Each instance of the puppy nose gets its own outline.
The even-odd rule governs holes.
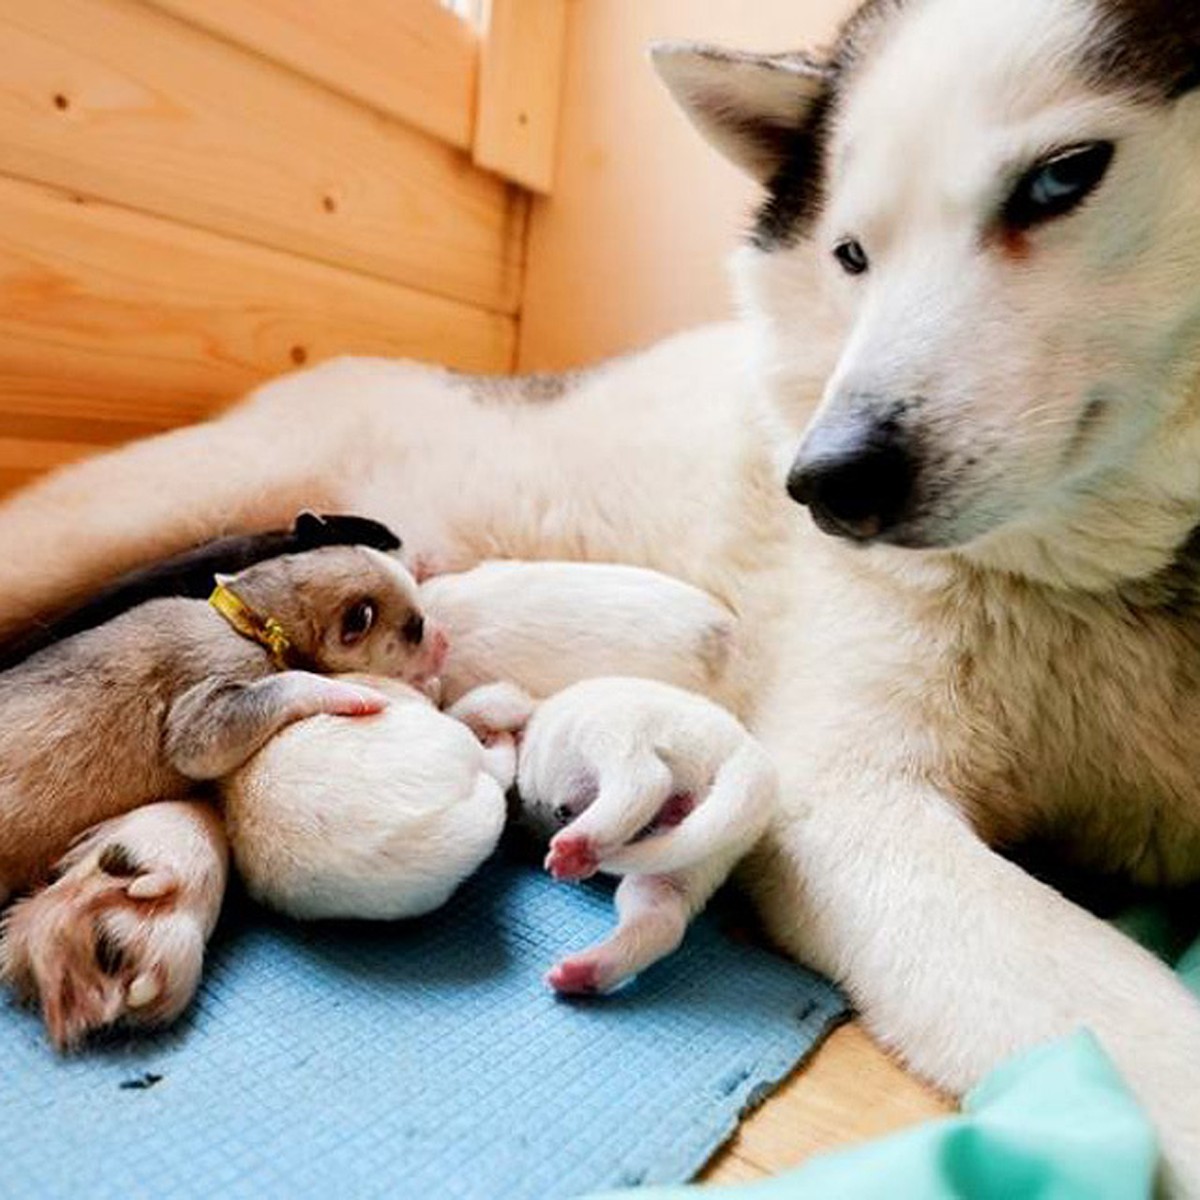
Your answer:
[[[895,420],[880,421],[863,414],[821,422],[808,435],[788,476],[788,492],[795,501],[809,508],[820,528],[827,533],[860,541],[872,540],[898,524],[910,502],[916,478],[916,463]]]

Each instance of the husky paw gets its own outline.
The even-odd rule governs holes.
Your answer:
[[[10,984],[25,1001],[39,1004],[51,1040],[61,1050],[74,1048],[93,1032],[120,1023],[147,1027],[169,1023],[187,1007],[198,985],[206,942],[219,907],[224,880],[223,863],[215,886],[212,871],[187,873],[165,856],[155,857],[156,841],[143,839],[132,820],[150,809],[96,827],[61,860],[57,881],[14,906],[5,919],[0,947],[0,979]]]

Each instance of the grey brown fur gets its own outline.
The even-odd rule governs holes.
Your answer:
[[[536,372],[517,376],[456,376],[467,389],[476,401],[487,404],[526,403],[548,403],[562,398],[572,390],[581,376],[581,372]]]
[[[101,626],[56,644],[0,677],[0,900],[35,881],[84,829],[152,801],[185,795],[198,781],[220,777],[242,764],[282,726],[318,711],[347,711],[356,693],[365,702],[370,695],[299,670],[279,671],[267,649],[239,633],[206,601],[174,598],[150,601]],[[295,663],[321,671],[367,670],[399,674],[414,651],[397,633],[415,612],[402,569],[381,554],[358,548],[330,548],[264,562],[234,577],[232,588],[258,612],[278,618],[293,641]],[[380,615],[367,637],[346,646],[338,632],[345,611],[365,595],[372,598]]]

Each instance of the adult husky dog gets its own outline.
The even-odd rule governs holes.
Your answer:
[[[1200,1195],[1200,1006],[1152,957],[995,851],[1036,836],[1082,864],[1171,887],[1200,879],[1200,55],[1200,4],[1189,0],[872,0],[851,19],[829,56],[757,57],[682,45],[658,49],[659,71],[707,138],[765,185],[766,199],[737,268],[746,317],[581,376],[493,385],[388,361],[345,360],[273,383],[228,417],[68,469],[0,510],[0,625],[10,631],[121,570],[225,530],[280,525],[305,504],[373,515],[400,529],[418,552],[449,568],[496,556],[618,559],[674,573],[712,591],[741,613],[741,711],[778,760],[787,811],[750,873],[772,931],[792,952],[843,981],[877,1034],[938,1085],[961,1091],[1010,1052],[1086,1024],[1099,1034],[1159,1124],[1176,1190]]]

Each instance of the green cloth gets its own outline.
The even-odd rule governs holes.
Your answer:
[[[752,1200],[943,1200],[960,1197],[984,1200],[1129,1200],[1151,1197],[1157,1154],[1153,1131],[1093,1035],[1084,1032],[1064,1041],[1035,1049],[996,1071],[966,1098],[962,1115],[932,1122],[853,1150],[817,1158],[796,1171],[757,1183],[713,1190],[714,1196]],[[694,1188],[639,1189],[636,1200],[699,1200]]]
[[[1152,1127],[1093,1034],[1085,1032],[1027,1053],[999,1068],[964,1099],[962,1114],[929,1123],[849,1151],[816,1158],[796,1171],[754,1184],[704,1190],[688,1187],[645,1189],[632,1193],[607,1193],[607,1200],[698,1200],[702,1193],[733,1200],[989,1200],[1147,1200],[1154,1194],[1158,1147]],[[1200,940],[1187,947],[1178,914],[1142,905],[1124,914],[1116,924],[1170,961],[1187,984],[1200,996]]]

